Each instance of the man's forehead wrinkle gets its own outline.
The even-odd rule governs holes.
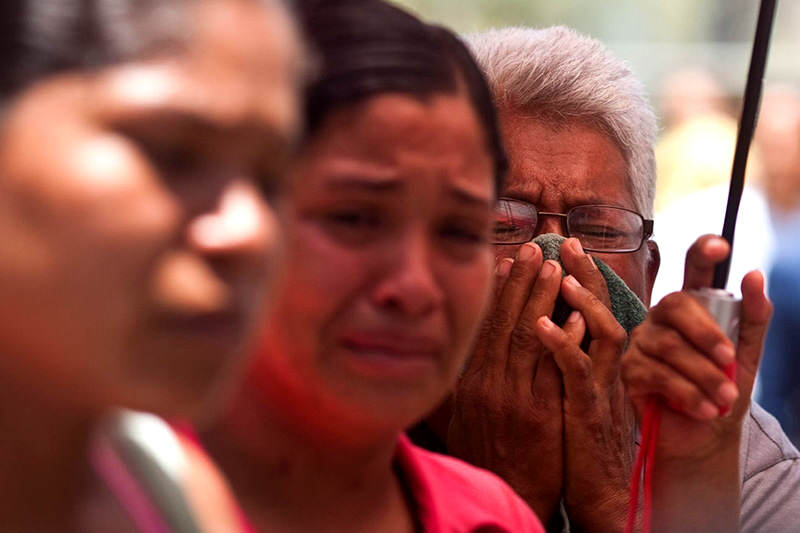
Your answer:
[[[599,199],[597,192],[592,188],[588,186],[585,180],[575,179],[562,173],[556,173],[546,177],[531,175],[518,175],[509,177],[504,195],[532,203],[545,210],[556,209],[567,209],[581,204],[597,203]]]

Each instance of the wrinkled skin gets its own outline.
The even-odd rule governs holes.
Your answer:
[[[657,402],[661,407],[660,431],[656,450],[657,466],[655,470],[653,524],[656,531],[737,531],[739,526],[740,484],[739,452],[743,422],[748,411],[753,386],[772,309],[764,293],[764,278],[759,272],[749,272],[742,281],[742,302],[739,337],[736,348],[700,304],[685,291],[710,286],[715,264],[727,256],[729,248],[725,241],[710,235],[699,238],[687,253],[683,291],[670,294],[651,310],[643,324],[635,330],[623,359],[623,375],[628,393],[641,419],[648,402]],[[730,365],[736,361],[736,376],[731,378]]]
[[[546,523],[553,517],[562,498],[574,530],[617,531],[624,527],[629,477],[635,451],[635,427],[633,411],[624,394],[618,366],[628,338],[612,315],[605,281],[577,240],[568,238],[562,246],[561,256],[567,276],[563,281],[557,264],[549,274],[537,245],[497,247],[496,298],[456,391],[447,437],[448,452],[497,473],[515,488]],[[564,213],[575,205],[596,203],[635,208],[626,177],[625,161],[619,148],[601,132],[575,121],[558,126],[509,109],[500,109],[500,118],[511,166],[503,196],[525,200],[545,211]],[[657,246],[650,240],[637,252],[622,254],[598,254],[648,306],[659,261]],[[573,357],[553,357],[555,348],[564,354],[563,337],[559,345],[540,319],[550,316],[559,293],[577,313],[565,327],[566,342],[577,351],[585,330],[592,338],[587,353],[572,351]],[[537,232],[566,235],[559,218],[546,217]]]

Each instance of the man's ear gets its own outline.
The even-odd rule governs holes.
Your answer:
[[[649,309],[650,304],[650,300],[652,296],[652,292],[657,274],[660,266],[660,252],[657,243],[653,240],[648,240],[646,244],[648,249],[648,256],[646,265],[645,280],[645,293],[647,297],[646,305]]]

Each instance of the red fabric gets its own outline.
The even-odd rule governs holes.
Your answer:
[[[629,493],[629,502],[627,522],[624,533],[634,533],[638,512],[640,480],[644,479],[644,505],[642,523],[642,532],[647,533],[651,532],[652,506],[652,475],[655,462],[655,452],[660,422],[661,407],[651,400],[647,405],[642,421],[641,440],[633,470]]]
[[[544,529],[532,511],[524,502],[505,482],[490,472],[474,467],[456,459],[427,451],[414,445],[404,434],[399,440],[395,460],[403,475],[415,502],[420,523],[425,533],[468,533],[472,532],[491,533],[543,533]]]

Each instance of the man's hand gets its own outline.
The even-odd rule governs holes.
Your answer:
[[[491,470],[508,482],[522,498],[526,500],[545,524],[556,511],[562,496],[563,465],[561,376],[551,356],[546,351],[535,333],[538,317],[552,315],[561,284],[561,266],[553,261],[542,261],[542,252],[536,244],[528,243],[521,247],[515,260],[506,258],[497,265],[497,288],[493,307],[485,320],[474,351],[459,382],[454,399],[454,409],[448,432],[447,444],[448,452],[468,462]]]
[[[742,303],[738,344],[736,350],[702,305],[686,292],[673,293],[652,309],[645,322],[634,332],[630,346],[623,359],[623,373],[628,392],[640,417],[647,401],[661,401],[663,408],[654,469],[654,525],[667,530],[735,531],[738,527],[740,486],[738,456],[743,420],[748,410],[751,393],[772,309],[764,294],[764,280],[759,272],[750,272],[742,281]],[[684,289],[708,287],[713,277],[713,266],[727,256],[729,248],[726,242],[715,236],[703,236],[695,243],[687,254]],[[735,360],[739,366],[735,380],[728,379],[725,370]]]
[[[537,334],[547,349],[552,352],[563,377],[564,391],[563,411],[565,462],[565,502],[572,530],[581,531],[622,531],[625,525],[628,485],[635,452],[634,448],[635,428],[633,412],[625,398],[619,370],[621,357],[627,342],[627,334],[610,311],[610,301],[605,281],[590,257],[584,253],[577,240],[569,239],[562,246],[561,257],[569,276],[562,281],[561,296],[574,311],[562,330],[544,315],[537,322]],[[591,339],[586,354],[581,346],[587,328]]]
[[[658,452],[662,459],[700,459],[719,450],[720,446],[733,446],[732,438],[740,432],[742,421],[747,411],[772,307],[764,294],[764,280],[760,272],[750,272],[742,281],[742,304],[738,345],[736,349],[707,312],[691,295],[683,291],[670,294],[651,310],[646,320],[634,333],[623,363],[624,377],[629,394],[640,416],[647,401],[655,398],[664,400],[670,407],[662,415],[662,429]],[[706,287],[712,282],[714,265],[725,257],[729,249],[727,243],[718,237],[704,236],[695,243],[687,254],[684,290]],[[735,360],[738,364],[736,380],[732,382],[724,371]],[[721,417],[727,410],[731,416]]]

